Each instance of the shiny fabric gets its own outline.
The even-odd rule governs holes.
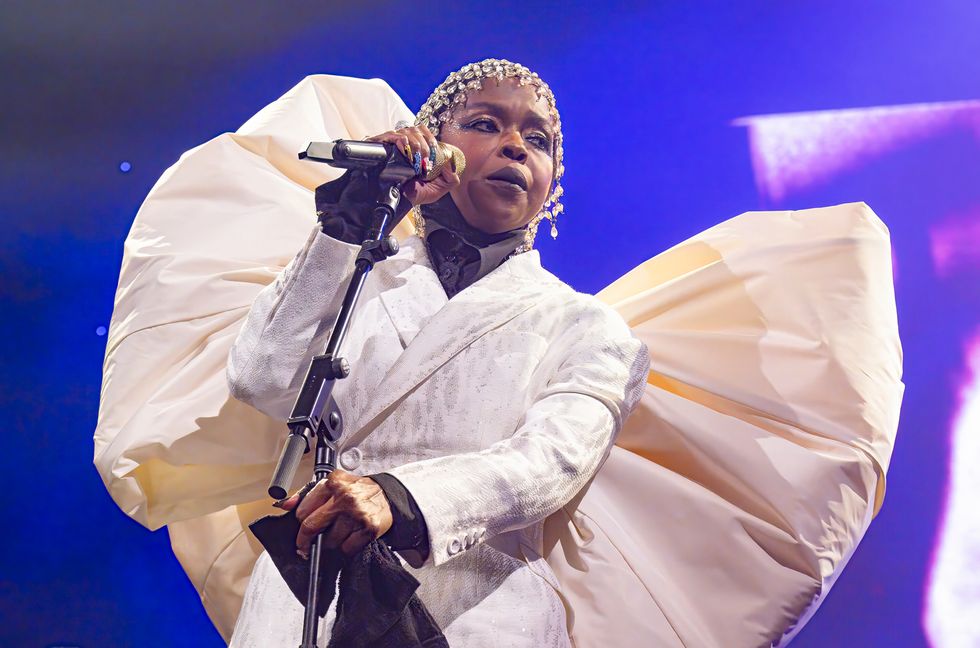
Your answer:
[[[545,520],[538,557],[524,544],[522,563],[533,568],[536,581],[560,594],[571,639],[578,646],[658,645],[663,646],[755,646],[788,641],[818,607],[881,504],[903,389],[887,229],[866,205],[858,203],[825,209],[743,213],[652,258],[597,295],[620,314],[649,350],[651,365],[642,396],[590,486]],[[285,431],[281,423],[230,397],[224,375],[227,354],[253,301],[303,246],[314,223],[312,189],[338,174],[294,157],[311,140],[369,137],[412,115],[383,81],[318,76],[308,78],[239,129],[190,151],[161,178],[143,205],[127,241],[108,343],[94,460],[113,498],[127,514],[152,529],[168,524],[173,547],[218,629],[229,638],[238,616],[291,595],[260,555],[259,545],[244,526],[270,509],[264,492]],[[464,570],[485,542],[436,568]],[[403,298],[391,316],[410,323],[415,301]],[[508,577],[488,597],[512,595]]]

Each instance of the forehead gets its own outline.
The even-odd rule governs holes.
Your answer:
[[[531,84],[520,86],[515,78],[505,78],[498,83],[495,78],[483,78],[481,90],[468,90],[464,111],[469,112],[487,110],[518,119],[523,119],[529,117],[545,126],[554,127],[554,122],[546,97],[537,95],[537,87]]]

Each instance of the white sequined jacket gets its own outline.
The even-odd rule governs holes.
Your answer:
[[[390,472],[413,494],[428,527],[430,554],[425,564],[416,564],[421,596],[454,645],[558,646],[568,644],[564,612],[542,546],[542,521],[583,489],[609,452],[618,431],[641,395],[650,364],[646,350],[616,313],[591,296],[577,293],[541,267],[538,252],[517,255],[449,300],[432,268],[421,240],[411,236],[396,256],[377,265],[366,282],[343,353],[353,367],[350,377],[337,383],[334,393],[346,422],[340,445],[340,467],[358,474]],[[228,377],[231,394],[279,420],[287,417],[312,355],[323,350],[358,248],[315,231],[291,264],[259,295],[229,356]],[[268,558],[261,558],[253,576],[232,645],[271,645],[291,641],[301,625],[301,607],[287,592]]]

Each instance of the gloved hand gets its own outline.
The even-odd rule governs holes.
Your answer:
[[[378,195],[378,172],[371,173],[363,169],[347,170],[342,177],[319,186],[315,192],[315,201],[318,218],[322,231],[333,238],[350,244],[359,245],[363,242],[372,220],[372,214]],[[390,220],[385,232],[386,236],[412,207],[411,202],[403,196],[396,210],[395,217]]]

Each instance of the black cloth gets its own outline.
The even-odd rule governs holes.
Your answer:
[[[336,550],[325,550],[322,555],[319,577],[317,615],[324,617],[337,590],[338,599],[335,618],[327,648],[449,648],[441,629],[416,594],[419,583],[401,564],[385,543],[375,540],[349,560]],[[305,606],[309,581],[309,562],[296,555],[295,541],[300,525],[294,511],[282,515],[264,517],[250,525],[251,530],[263,545],[294,595]]]
[[[440,200],[420,207],[425,224],[427,249],[434,269],[448,296],[452,297],[493,270],[511,256],[523,241],[524,227],[495,234],[486,233],[471,226],[460,213],[450,194],[446,194]],[[349,170],[339,178],[319,186],[315,193],[315,201],[322,232],[333,238],[355,245],[361,244],[371,223],[371,215],[377,195],[377,175],[364,170]],[[395,217],[389,225],[388,232],[405,216],[411,207],[407,200],[402,200],[397,208]]]

